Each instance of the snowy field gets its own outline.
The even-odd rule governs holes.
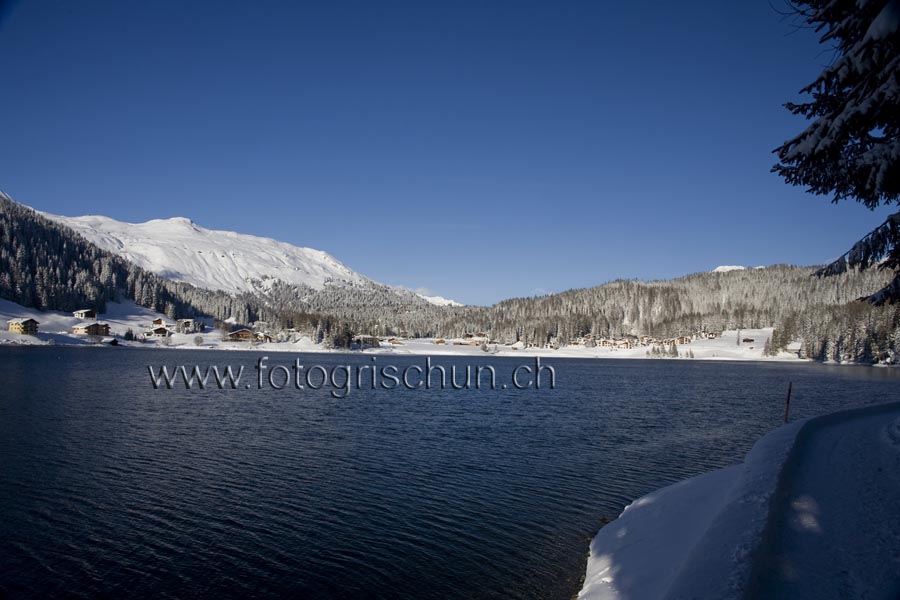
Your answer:
[[[644,598],[682,598],[711,599],[752,597],[837,599],[842,598],[900,598],[900,571],[896,567],[900,540],[900,402],[835,413],[785,425],[759,440],[741,464],[704,474],[652,492],[629,505],[618,519],[600,530],[591,544],[585,580],[579,600],[618,600]]]

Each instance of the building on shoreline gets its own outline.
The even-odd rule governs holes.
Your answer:
[[[186,334],[203,332],[204,324],[196,319],[187,319],[178,319],[175,326],[176,332]]]
[[[91,323],[83,323],[73,326],[73,333],[77,335],[106,336],[110,335],[110,327],[108,323],[100,322],[95,322]]]
[[[26,335],[33,335],[38,333],[39,322],[32,318],[16,318],[8,321],[8,330],[11,332]]]
[[[227,341],[242,342],[251,342],[256,341],[257,338],[256,333],[249,329],[243,328],[226,334]]]

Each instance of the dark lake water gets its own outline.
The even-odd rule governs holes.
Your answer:
[[[0,348],[0,589],[7,597],[123,597],[472,598],[547,598],[567,600],[579,590],[590,541],[604,518],[614,518],[629,501],[667,483],[739,461],[755,440],[781,423],[787,381],[793,381],[793,415],[801,417],[868,403],[900,399],[900,372],[893,369],[812,365],[685,361],[543,359],[556,369],[556,390],[356,390],[337,400],[326,390],[153,390],[147,365],[244,365],[255,385],[255,353],[171,350]],[[501,383],[523,359],[434,357],[436,365],[493,364]],[[371,358],[358,355],[302,355],[303,364],[364,364]],[[422,364],[423,358],[378,356],[382,363]],[[291,365],[296,355],[270,354],[269,365]]]

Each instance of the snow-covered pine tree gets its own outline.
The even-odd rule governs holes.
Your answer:
[[[789,110],[812,121],[804,131],[775,150],[780,161],[771,169],[791,184],[806,186],[811,193],[831,196],[834,203],[848,198],[857,200],[869,208],[900,202],[900,0],[799,0],[792,3],[794,10],[810,26],[821,33],[820,43],[833,45],[836,59],[821,72],[817,79],[800,91],[811,96],[811,102],[785,104]],[[850,250],[831,264],[817,272],[820,277],[840,274],[851,268],[867,269],[887,257],[879,266],[895,271],[895,278],[887,285],[867,298],[876,304],[900,300],[900,215],[899,211],[855,244]]]

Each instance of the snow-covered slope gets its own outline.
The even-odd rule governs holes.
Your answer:
[[[185,218],[158,219],[136,224],[122,222],[102,216],[68,217],[42,213],[46,217],[70,227],[101,248],[119,255],[145,269],[174,280],[186,282],[202,288],[237,293],[256,289],[253,281],[277,279],[287,283],[321,289],[327,281],[357,283],[368,281],[365,277],[353,271],[325,252],[296,246],[276,240],[231,232],[206,229]]]
[[[44,311],[26,307],[0,298],[0,345],[6,344],[27,345],[35,344],[92,345],[92,340],[87,336],[74,335],[72,329],[74,325],[84,324],[85,320],[74,317],[71,312],[55,311]],[[137,305],[132,300],[124,300],[120,303],[110,302],[106,304],[106,312],[100,315],[99,321],[109,324],[111,336],[123,336],[128,329],[139,334],[149,327],[154,319],[160,318],[170,321],[165,315]],[[21,335],[6,331],[7,321],[14,318],[32,318],[38,321],[40,334],[34,335]]]

